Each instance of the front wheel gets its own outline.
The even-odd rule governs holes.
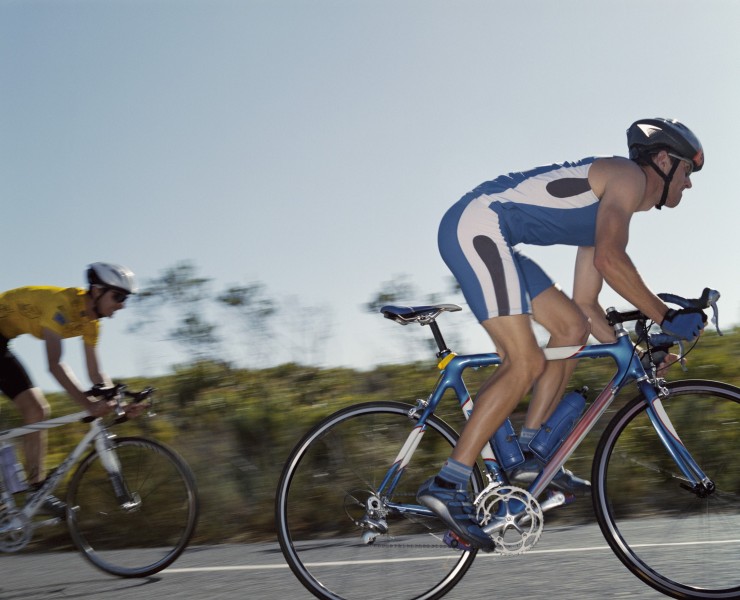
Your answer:
[[[112,451],[120,466],[120,472],[111,476],[103,463],[111,464],[111,460],[103,461],[97,451],[91,452],[81,463],[69,484],[67,501],[69,508],[68,527],[72,538],[81,553],[96,567],[110,574],[125,577],[145,577],[160,571],[172,563],[185,549],[195,529],[198,513],[198,497],[194,478],[188,466],[180,456],[163,444],[144,438],[129,437],[112,440]]]
[[[378,493],[379,486],[417,423],[409,415],[410,405],[388,402],[375,402],[351,406],[332,415],[313,428],[296,446],[284,467],[278,486],[276,502],[276,521],[280,545],[287,562],[304,586],[317,597],[334,600],[395,600],[439,598],[455,585],[473,563],[475,551],[456,551],[442,543],[447,527],[417,504],[415,493],[425,479],[435,474],[450,454],[458,436],[445,422],[433,416],[427,422],[427,430],[391,495]],[[470,488],[477,492],[482,488],[482,477],[476,466]]]
[[[668,385],[670,392],[662,404],[679,437],[695,461],[716,487],[710,494],[692,490],[661,442],[646,413],[646,403],[640,395],[623,407],[606,428],[598,446],[593,467],[593,498],[597,520],[611,548],[628,569],[649,585],[669,596],[681,599],[740,599],[740,459],[740,388],[717,382],[696,380],[674,382]]]

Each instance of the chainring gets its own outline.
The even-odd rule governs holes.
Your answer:
[[[544,514],[539,502],[527,491],[521,488],[506,485],[484,491],[475,501],[476,517],[481,527],[495,542],[495,551],[503,555],[515,555],[524,553],[531,549],[540,538],[544,524]]]
[[[0,506],[0,551],[8,553],[16,552],[24,548],[29,542],[32,536],[33,532],[30,521],[22,512],[15,508]]]

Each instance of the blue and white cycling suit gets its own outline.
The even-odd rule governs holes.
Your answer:
[[[484,183],[464,196],[447,211],[440,224],[438,242],[441,255],[456,278],[473,313],[480,322],[492,317],[531,313],[531,300],[554,283],[549,276],[533,261],[513,248],[518,244],[592,246],[594,242],[596,217],[600,200],[589,186],[588,175],[591,166],[598,157],[589,157],[573,163],[568,162],[539,167],[529,171],[505,175]]]

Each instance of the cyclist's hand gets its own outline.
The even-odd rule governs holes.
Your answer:
[[[147,402],[141,402],[137,403],[133,403],[127,404],[124,408],[124,412],[127,418],[131,419],[139,417],[142,413],[150,407],[150,404]]]
[[[92,397],[87,397],[86,402],[83,406],[86,411],[92,416],[97,417],[102,417],[115,409],[115,402],[102,400]]]
[[[679,310],[669,309],[660,325],[664,332],[683,340],[691,342],[695,340],[701,333],[707,320],[706,316],[702,310],[693,308],[689,308]]]
[[[667,369],[675,363],[680,361],[681,364],[685,364],[685,359],[682,359],[679,355],[662,350],[654,350],[649,357],[647,353],[643,354],[641,361],[646,371],[651,373],[654,364],[657,368],[657,376],[664,377]]]
[[[664,356],[660,357],[660,361],[657,368],[657,374],[659,377],[663,377],[669,367],[675,363],[680,361],[681,364],[685,364],[685,359],[682,359],[679,355],[672,353],[664,353]]]

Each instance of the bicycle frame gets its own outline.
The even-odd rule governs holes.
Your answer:
[[[614,400],[619,391],[629,382],[635,380],[648,405],[646,411],[663,444],[690,484],[709,488],[712,484],[693,459],[681,441],[661,405],[660,396],[665,394],[647,374],[635,350],[635,346],[626,331],[619,333],[615,343],[549,348],[544,348],[546,360],[574,360],[582,358],[613,358],[617,369],[611,380],[598,395],[528,490],[535,498],[544,492],[550,482]],[[418,421],[377,491],[378,496],[390,497],[425,432],[427,419],[433,414],[446,391],[451,388],[457,397],[466,420],[473,411],[473,402],[462,377],[465,369],[500,365],[502,359],[497,353],[458,355],[449,353],[441,358],[438,368],[442,371],[434,389],[427,400],[421,400],[410,416],[418,415]],[[483,448],[481,454],[490,482],[496,485],[504,483],[500,467],[490,443]],[[425,515],[433,515],[426,507],[404,505],[390,502],[389,506],[401,512],[412,512]]]
[[[28,496],[21,513],[28,519],[34,516],[46,496],[53,491],[60,481],[72,468],[79,460],[90,445],[94,442],[99,452],[103,455],[108,446],[108,434],[101,418],[93,418],[89,424],[90,428],[77,445],[58,466],[53,470],[40,488]],[[91,418],[88,412],[83,411],[50,419],[0,432],[0,442],[18,438],[28,434],[86,420]],[[3,484],[0,497],[5,504],[14,505],[13,496]],[[56,523],[59,519],[53,518],[37,524],[37,526]]]

